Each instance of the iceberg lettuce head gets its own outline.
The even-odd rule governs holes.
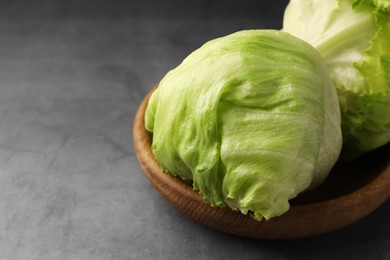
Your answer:
[[[211,40],[189,55],[179,66],[167,73],[149,100],[145,118],[145,128],[153,134],[152,151],[164,172],[192,181],[194,189],[198,191],[205,201],[215,206],[228,206],[245,214],[249,213],[256,219],[269,218],[283,214],[289,209],[289,200],[306,190],[319,185],[326,177],[337,160],[340,153],[342,143],[339,105],[336,90],[329,76],[322,58],[311,45],[287,33],[275,30],[245,30],[223,37]]]
[[[345,159],[352,159],[364,153],[380,147],[390,141],[390,0],[291,0],[285,11],[283,25],[283,30],[308,42],[320,52],[326,63],[331,77],[338,92],[342,115],[342,125],[344,145],[341,157]]]

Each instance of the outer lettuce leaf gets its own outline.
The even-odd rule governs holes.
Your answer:
[[[291,0],[285,11],[283,31],[288,32],[312,44],[323,56],[327,65],[332,79],[338,91],[342,114],[342,124],[344,143],[342,159],[352,159],[364,153],[372,150],[389,142],[390,138],[390,28],[390,0],[329,0],[325,1],[319,0]]]
[[[389,11],[390,5],[390,1],[388,0],[355,0],[353,4],[353,7],[358,6],[356,5],[363,4],[370,5],[373,7],[378,9],[382,11]]]
[[[239,32],[210,41],[188,56],[183,63],[165,76],[151,98],[146,112],[145,127],[153,133],[152,151],[164,170],[169,173],[193,180],[194,189],[198,190],[206,202],[219,206],[227,205],[246,214],[249,210],[255,219],[269,218],[283,214],[289,209],[289,200],[305,190],[316,186],[324,180],[337,159],[341,149],[340,111],[336,92],[321,57],[315,49],[305,42],[283,32],[270,30],[251,30]]]

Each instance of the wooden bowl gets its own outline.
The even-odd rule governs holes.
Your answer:
[[[145,108],[153,89],[141,103],[134,120],[133,130],[134,146],[140,165],[147,177],[162,197],[187,216],[204,225],[220,231],[240,236],[261,239],[291,239],[315,236],[336,230],[356,222],[376,209],[390,197],[390,144],[369,153],[355,161],[336,165],[325,182],[321,186],[309,193],[302,194],[291,201],[291,207],[288,212],[281,216],[267,221],[256,221],[249,217],[225,207],[212,207],[204,203],[198,193],[192,189],[191,185],[178,178],[161,172],[160,168],[151,151],[152,135],[144,129]]]

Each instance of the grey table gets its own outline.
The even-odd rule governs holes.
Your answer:
[[[166,203],[152,187],[140,169],[134,153],[132,141],[132,121],[137,107],[144,96],[164,75],[192,51],[210,39],[244,29],[259,28],[280,29],[283,10],[287,1],[155,1],[62,1],[58,0],[14,1],[0,1],[0,260],[93,259],[340,259],[385,259],[390,257],[390,201],[371,215],[344,229],[318,237],[289,241],[263,241],[232,236],[206,228],[187,218]]]

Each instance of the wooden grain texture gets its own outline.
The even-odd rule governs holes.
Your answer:
[[[291,202],[291,209],[282,216],[273,218],[267,221],[256,221],[249,217],[234,211],[227,207],[222,208],[210,206],[204,203],[198,193],[192,189],[191,185],[178,178],[161,172],[160,167],[153,155],[150,148],[152,141],[152,134],[146,131],[144,127],[144,119],[146,106],[153,89],[145,98],[139,107],[134,120],[133,131],[134,144],[139,163],[145,174],[157,191],[172,205],[187,216],[204,225],[220,231],[240,236],[261,239],[291,239],[315,236],[336,230],[356,222],[376,209],[390,197],[390,149],[389,144],[353,162],[336,165],[325,183],[315,190],[299,196]]]

